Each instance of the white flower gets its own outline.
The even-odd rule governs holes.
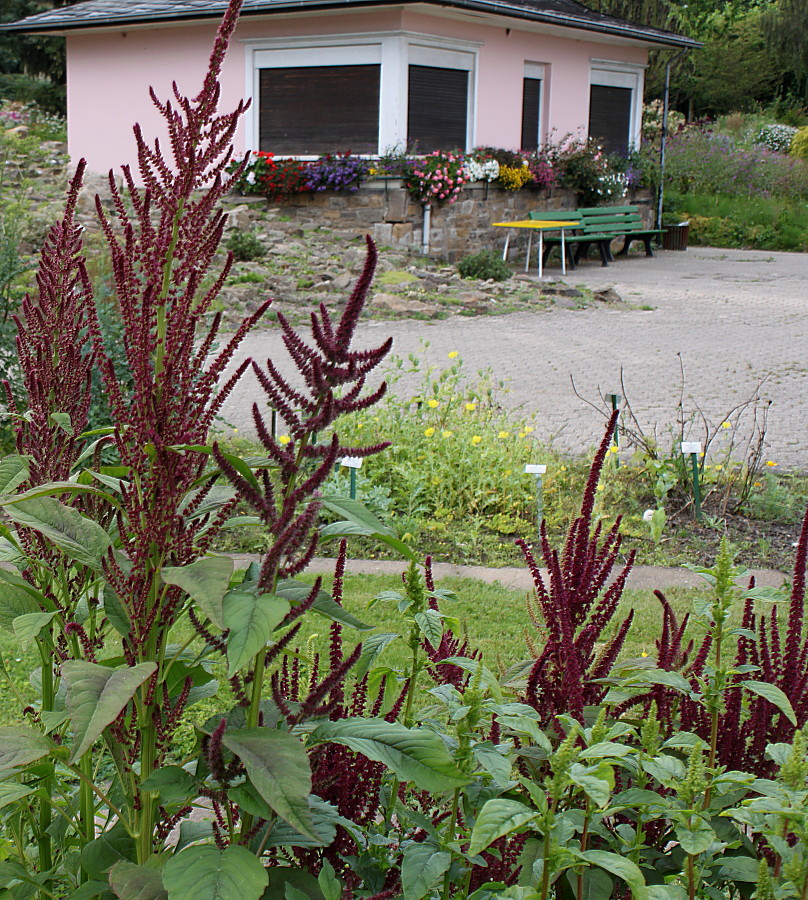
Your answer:
[[[254,171],[249,171],[245,178],[246,182],[251,185],[255,184],[256,179]]]
[[[651,522],[653,519],[656,510],[651,509],[647,509],[643,514],[643,520],[646,522]]]

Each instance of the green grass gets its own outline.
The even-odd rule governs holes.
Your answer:
[[[690,220],[689,240],[692,244],[732,248],[749,248],[780,251],[808,251],[808,206],[803,202],[796,203],[780,198],[749,198],[704,194],[689,194],[666,192],[665,199],[666,218],[676,215]]]

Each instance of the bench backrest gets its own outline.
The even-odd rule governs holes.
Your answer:
[[[576,227],[575,232],[580,235],[617,234],[622,232],[642,230],[644,226],[637,206],[624,206],[622,207],[599,207],[557,211],[533,211],[529,213],[529,218],[533,220],[560,221],[566,220],[579,221],[580,225]]]

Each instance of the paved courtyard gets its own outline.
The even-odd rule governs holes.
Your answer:
[[[510,389],[502,402],[523,408],[541,439],[553,439],[558,447],[578,452],[595,443],[601,433],[603,417],[574,394],[571,377],[582,396],[600,405],[599,392],[619,391],[621,370],[627,394],[642,425],[665,440],[666,429],[675,422],[680,396],[688,412],[701,407],[710,422],[718,424],[733,407],[749,399],[760,385],[760,396],[770,403],[766,457],[780,465],[808,471],[808,254],[690,248],[686,252],[660,251],[654,260],[635,255],[603,269],[594,260],[567,274],[566,284],[596,289],[612,287],[625,303],[618,305],[472,318],[456,317],[441,321],[370,322],[358,330],[358,344],[369,346],[393,334],[395,353],[402,356],[418,350],[424,340],[430,341],[427,360],[434,365],[448,365],[448,352],[459,350],[470,372],[490,366],[498,378],[510,380]],[[246,378],[224,408],[224,418],[243,432],[251,431],[250,406],[258,394],[254,380]],[[240,357],[284,359],[284,352],[276,330],[255,332],[241,347]],[[547,274],[560,278],[560,267],[551,267]],[[684,394],[680,372],[680,358],[685,371]],[[698,428],[689,437],[701,439]]]

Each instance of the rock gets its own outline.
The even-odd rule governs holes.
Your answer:
[[[463,292],[458,295],[461,302],[465,304],[477,304],[480,302],[489,302],[489,295],[485,292],[471,290]]]
[[[251,231],[253,227],[255,219],[255,213],[245,204],[241,204],[228,210],[228,217],[226,226],[227,230]]]
[[[19,125],[5,130],[6,135],[14,136],[22,138],[27,137],[29,133],[29,129],[27,125]]]
[[[557,295],[570,298],[579,298],[583,297],[583,293],[575,288],[570,288],[557,289]]]
[[[375,296],[372,301],[372,306],[377,309],[383,309],[391,312],[403,314],[425,314],[434,315],[435,309],[430,305],[415,299],[389,294],[382,293]]]
[[[344,273],[336,276],[332,281],[331,286],[334,290],[343,291],[349,288],[354,283],[354,276]]]
[[[622,303],[622,298],[612,289],[607,289],[594,292],[594,298],[600,302],[609,303]]]

